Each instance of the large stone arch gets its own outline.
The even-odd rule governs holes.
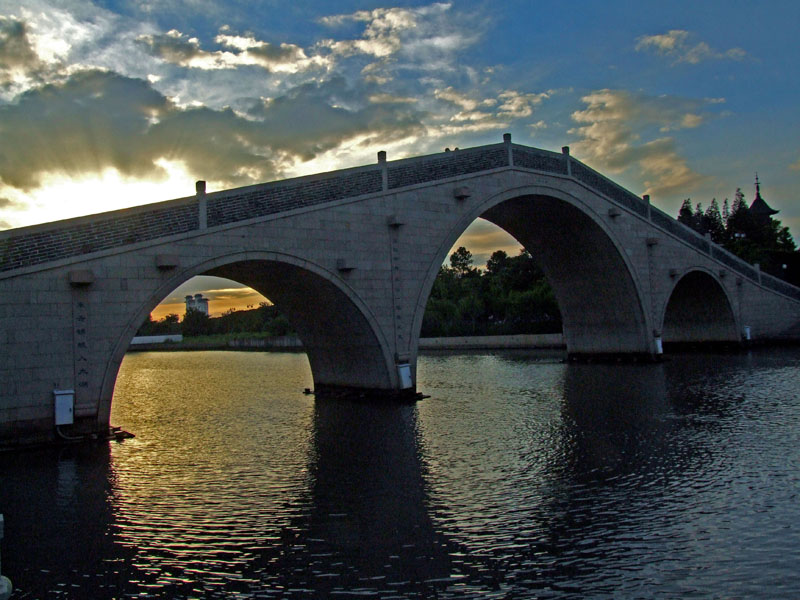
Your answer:
[[[155,288],[124,327],[105,369],[98,419],[101,423],[108,421],[113,391],[120,365],[131,340],[144,319],[172,290],[196,275],[213,275],[228,278],[247,285],[273,301],[287,317],[297,332],[306,351],[317,391],[340,388],[363,388],[367,390],[390,390],[398,388],[393,356],[372,312],[360,298],[339,277],[308,261],[285,254],[270,252],[243,252],[216,258],[181,270]]]
[[[732,303],[725,288],[713,273],[700,269],[692,269],[685,273],[676,281],[665,306],[662,318],[662,335],[664,344],[736,343],[740,342],[735,314]]]
[[[655,341],[649,333],[652,329],[635,271],[620,242],[600,218],[577,198],[557,188],[542,185],[521,187],[496,194],[463,215],[444,238],[430,267],[418,300],[413,325],[414,339],[418,339],[426,304],[439,268],[453,244],[476,218],[484,218],[508,232],[536,258],[552,286],[561,311],[565,341],[570,355],[635,354],[651,355],[655,353]]]

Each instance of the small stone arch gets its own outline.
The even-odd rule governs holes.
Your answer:
[[[154,289],[123,328],[105,370],[98,419],[101,423],[109,418],[114,386],[121,362],[136,331],[146,317],[172,290],[196,275],[213,275],[230,279],[247,285],[273,301],[289,319],[298,333],[308,357],[317,391],[333,388],[362,388],[370,390],[392,390],[398,387],[393,357],[371,310],[339,277],[308,261],[284,254],[272,252],[245,252],[223,256],[183,269]]]
[[[662,334],[664,345],[738,343],[740,339],[733,305],[725,288],[715,275],[703,269],[691,269],[682,275],[675,283],[665,307],[662,322]]]
[[[620,243],[599,216],[572,195],[555,187],[543,185],[506,190],[480,203],[461,217],[442,242],[430,267],[418,301],[414,322],[414,339],[418,339],[426,304],[440,265],[457,239],[476,218],[481,217],[499,226],[515,238],[536,258],[553,288],[561,311],[565,341],[570,355],[635,354],[651,355],[655,353],[655,343],[651,334],[652,327],[642,301],[641,288],[634,269]]]

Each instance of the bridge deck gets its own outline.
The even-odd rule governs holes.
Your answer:
[[[649,221],[652,225],[677,238],[743,276],[778,293],[800,300],[800,289],[759,271],[755,268],[651,205],[648,201],[634,194],[572,157],[566,152],[561,154],[506,142],[502,143],[400,160],[238,188],[72,219],[0,232],[0,277],[11,275],[13,271],[71,258],[248,220],[438,181],[505,168],[523,169],[570,177],[624,208]]]

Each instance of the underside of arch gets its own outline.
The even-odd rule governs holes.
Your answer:
[[[106,364],[96,421],[101,428],[108,425],[115,381],[125,352],[141,321],[170,291],[195,275],[213,275],[230,279],[251,287],[274,302],[287,318],[300,337],[308,357],[317,393],[357,391],[363,393],[394,395],[399,387],[397,373],[392,367],[391,354],[386,343],[382,343],[377,325],[357,299],[349,295],[344,287],[333,283],[327,275],[309,265],[297,264],[287,257],[248,259],[230,258],[230,263],[220,258],[213,267],[197,266],[164,283],[125,327],[115,351]]]
[[[502,202],[480,216],[506,230],[528,249],[539,263],[553,289],[561,311],[564,337],[570,356],[594,355],[652,354],[651,342],[641,300],[629,267],[608,234],[588,215],[568,202],[549,196],[525,195]]]
[[[666,305],[663,322],[663,340],[665,344],[683,344],[738,343],[739,339],[734,314],[727,296],[721,285],[708,273],[701,271],[691,271],[683,276],[675,286]]]
[[[270,299],[287,317],[299,336],[307,353],[317,392],[330,388],[353,388],[369,390],[393,390],[392,372],[388,367],[385,349],[362,311],[340,288],[327,279],[307,269],[292,264],[274,261],[250,260],[232,263],[209,270],[205,274],[228,278],[249,286]]]

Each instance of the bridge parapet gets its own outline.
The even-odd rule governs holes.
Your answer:
[[[365,195],[382,192],[382,178],[380,169],[374,166],[354,170],[343,174],[339,171],[325,174],[327,176],[295,179],[284,182],[258,185],[209,195],[207,221],[209,227],[213,227],[292,210],[314,206]]]
[[[636,195],[569,155],[567,147],[560,153],[514,144],[507,135],[502,143],[386,162],[384,153],[376,164],[205,194],[199,190],[197,196],[57,222],[0,232],[0,275],[25,268],[136,244],[298,210],[310,208],[419,185],[508,168],[525,169],[571,178],[741,275],[776,292],[800,300],[800,289],[761,272],[650,204],[648,200]]]
[[[522,146],[514,145],[512,154],[514,166],[540,171],[548,172],[566,176],[569,172],[567,164],[568,159],[566,155]]]
[[[645,202],[642,198],[634,194],[593,170],[579,161],[571,159],[571,173],[573,177],[604,195],[604,196],[647,219],[649,212],[649,203]]]
[[[74,257],[140,242],[153,240],[198,229],[199,225],[198,214],[195,204],[178,201],[173,201],[167,206],[146,210],[117,211],[96,216],[90,221],[86,217],[58,223],[51,227],[37,226],[19,231],[10,230],[0,237],[0,272],[10,271],[62,259]]]
[[[492,170],[509,166],[508,153],[504,144],[492,145],[460,150],[456,150],[423,157],[418,157],[389,162],[388,167],[388,189],[395,189]]]

